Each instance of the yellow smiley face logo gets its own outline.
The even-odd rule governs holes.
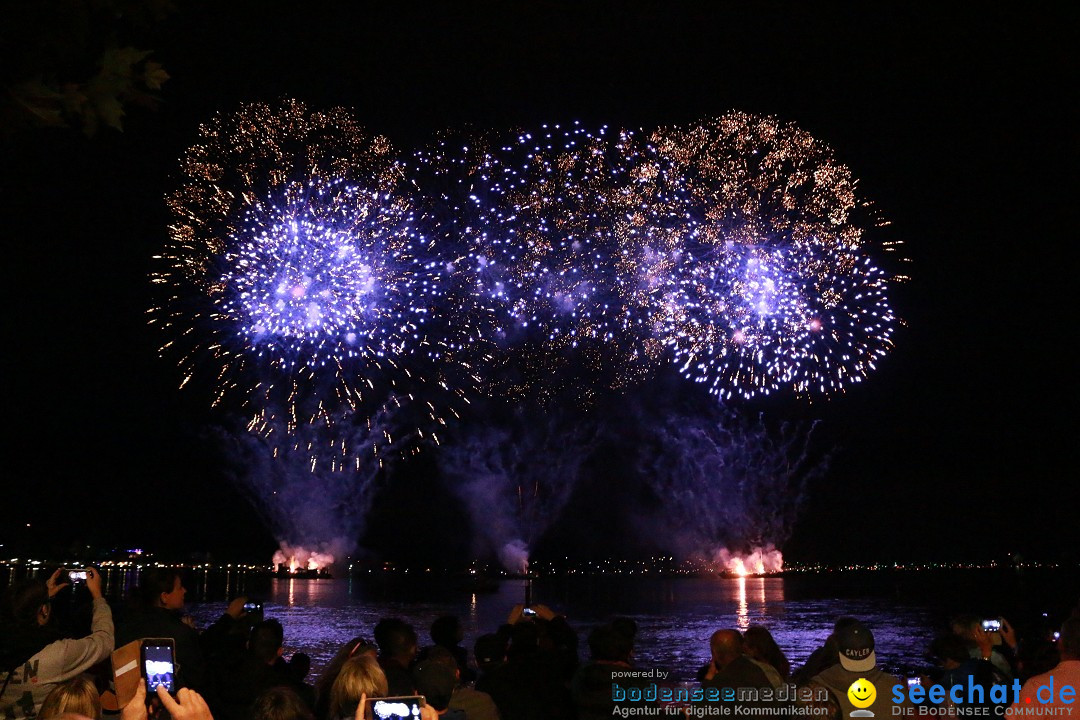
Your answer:
[[[876,697],[876,689],[874,685],[866,679],[860,678],[851,684],[847,692],[848,697],[851,703],[857,708],[866,708],[873,704]]]

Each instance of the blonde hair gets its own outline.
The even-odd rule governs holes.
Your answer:
[[[85,676],[78,676],[53,688],[43,701],[37,717],[43,720],[50,718],[57,718],[66,714],[76,714],[95,720],[102,720],[102,709],[99,694],[94,683]]]
[[[366,694],[368,698],[388,696],[388,684],[386,676],[375,658],[365,653],[353,657],[346,661],[332,687],[330,696],[329,713],[330,718],[350,717],[354,715],[362,694]]]

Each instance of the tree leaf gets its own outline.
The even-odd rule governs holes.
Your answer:
[[[134,74],[134,66],[148,57],[152,52],[140,50],[129,46],[119,47],[107,47],[102,54],[100,75],[131,78]]]
[[[123,131],[121,119],[125,115],[121,101],[115,96],[103,95],[99,95],[92,98],[92,100],[96,114],[104,124],[117,130]]]
[[[169,74],[166,72],[160,64],[149,60],[145,65],[143,76],[143,82],[148,89],[155,90],[159,90],[162,84],[170,78]]]

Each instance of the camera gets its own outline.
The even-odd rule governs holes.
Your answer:
[[[372,699],[368,699],[365,714],[365,720],[418,720],[421,716],[421,709],[425,704],[425,696],[404,696]]]
[[[164,686],[170,694],[175,694],[176,690],[175,675],[175,644],[173,638],[145,638],[141,641],[140,652],[140,665],[143,675],[146,679],[147,699],[151,699],[156,693],[156,689],[159,685]]]
[[[68,571],[69,580],[71,584],[78,584],[86,581],[87,577],[87,573],[85,569],[72,569]]]

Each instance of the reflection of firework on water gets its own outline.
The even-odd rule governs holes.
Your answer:
[[[416,438],[443,423],[443,408],[461,398],[461,388],[444,377],[459,351],[446,337],[431,341],[431,316],[441,294],[443,265],[430,257],[430,248],[418,229],[414,202],[385,138],[367,136],[347,111],[311,112],[298,102],[280,106],[250,105],[233,114],[216,116],[183,159],[183,186],[168,199],[176,220],[165,258],[166,268],[154,278],[173,294],[153,315],[172,335],[168,347],[180,338],[185,385],[198,372],[215,379],[216,403],[231,395],[241,395],[251,415],[250,429],[267,435],[282,427],[290,435],[305,425],[326,425],[355,414],[361,417],[404,403],[415,404]]]
[[[671,345],[681,372],[722,397],[759,395],[786,386],[800,394],[835,392],[863,378],[890,349],[895,318],[887,300],[890,277],[867,256],[861,226],[852,219],[859,207],[850,170],[835,160],[830,149],[793,125],[742,113],[733,113],[688,129],[657,130],[652,139],[660,156],[672,162],[691,207],[680,260],[670,278],[670,289],[665,298],[665,340]]]
[[[468,139],[457,135],[415,156],[420,189],[451,207],[442,234],[454,237],[458,250],[449,266],[488,319],[485,335],[508,353],[489,381],[512,395],[554,396],[568,392],[587,398],[599,385],[620,388],[638,381],[654,369],[663,349],[653,335],[660,284],[654,278],[670,264],[679,233],[672,228],[679,209],[663,192],[667,179],[655,154],[628,132],[612,132],[605,127],[592,134],[576,123],[565,127],[547,125],[535,132],[520,132],[500,141],[484,134]]]

